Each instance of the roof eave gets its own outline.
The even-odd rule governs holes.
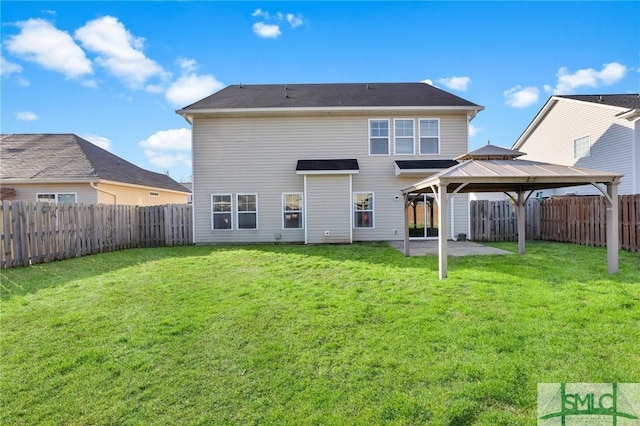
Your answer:
[[[4,176],[1,180],[4,187],[7,183],[16,184],[59,184],[82,183],[86,183],[97,182],[101,179],[97,178],[41,178],[35,179],[13,178],[4,178]]]
[[[551,96],[544,105],[531,122],[512,146],[511,149],[515,150],[519,150],[547,114],[555,105],[561,98],[555,96]]]
[[[341,112],[345,113],[362,112],[397,111],[443,111],[464,112],[476,114],[485,108],[477,105],[471,105],[469,106],[361,106],[327,107],[273,107],[251,108],[214,108],[192,109],[187,108],[175,111],[176,113],[184,117],[189,121],[194,115],[250,115],[254,114],[269,115],[284,114],[331,113]]]

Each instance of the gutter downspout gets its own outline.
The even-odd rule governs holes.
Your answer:
[[[96,182],[90,182],[90,186],[97,191],[105,193],[113,197],[114,199],[114,205],[118,204],[117,203],[117,194],[105,190],[98,187],[95,183]]]

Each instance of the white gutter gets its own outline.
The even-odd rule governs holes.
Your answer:
[[[113,196],[114,200],[114,205],[117,204],[117,194],[113,193],[114,192],[107,191],[101,188],[100,188],[92,181],[91,183],[90,181],[90,186],[97,191],[105,193],[109,195]]]

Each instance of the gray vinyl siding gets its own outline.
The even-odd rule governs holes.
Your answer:
[[[304,176],[295,173],[298,159],[323,159],[356,158],[360,168],[359,173],[352,175],[352,192],[375,192],[374,229],[353,229],[353,241],[397,240],[404,238],[402,199],[395,200],[401,189],[427,177],[423,176],[395,176],[395,160],[424,159],[451,159],[468,151],[467,114],[404,114],[398,115],[366,115],[333,117],[329,116],[195,118],[193,125],[194,218],[196,243],[255,242],[274,242],[274,233],[280,233],[282,242],[304,242],[305,230],[282,230],[282,192],[304,192]],[[369,118],[388,118],[393,126],[393,118],[415,118],[417,139],[419,118],[440,118],[441,153],[437,155],[393,155],[369,156]],[[232,194],[234,202],[236,193],[254,193],[258,195],[258,230],[212,231],[211,194]],[[304,205],[304,215],[313,214],[310,206]],[[351,217],[351,206],[349,201],[347,214]],[[466,208],[462,207],[456,213],[463,214]],[[467,232],[468,223],[460,232]],[[391,142],[390,153],[395,151]]]
[[[623,174],[624,176],[619,187],[619,194],[633,194],[633,161],[632,150],[633,138],[633,125],[625,119],[615,117],[622,109],[593,103],[568,100],[559,100],[525,142],[519,149],[527,154],[524,158],[531,160],[606,171]],[[589,135],[591,148],[590,156],[578,159],[574,159],[574,140]],[[598,190],[590,185],[555,190],[554,194],[561,195],[568,193],[576,193],[581,195],[600,194]]]
[[[306,185],[306,199],[307,213],[306,217],[307,233],[307,243],[311,244],[324,243],[351,243],[351,218],[350,209],[351,205],[350,182],[350,175],[308,175]]]

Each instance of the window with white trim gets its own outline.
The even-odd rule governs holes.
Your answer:
[[[232,230],[232,196],[229,194],[212,194],[212,230]]]
[[[237,229],[241,230],[250,229],[257,229],[257,194],[236,194],[237,216]]]
[[[420,154],[439,154],[440,150],[439,141],[440,143],[439,124],[439,119],[419,119],[419,126]]]
[[[41,193],[37,195],[37,201],[44,202],[72,203],[76,203],[76,193]]]
[[[282,193],[282,206],[283,218],[282,225],[283,229],[303,229],[303,193]]]
[[[394,132],[395,154],[407,154],[411,155],[414,154],[414,148],[415,144],[414,139],[414,119],[394,119]]]
[[[354,192],[353,195],[354,228],[374,228],[374,192]]]
[[[369,119],[369,151],[370,155],[389,155],[389,119]]]
[[[590,156],[590,136],[585,136],[580,138],[574,139],[574,159],[578,159]]]

